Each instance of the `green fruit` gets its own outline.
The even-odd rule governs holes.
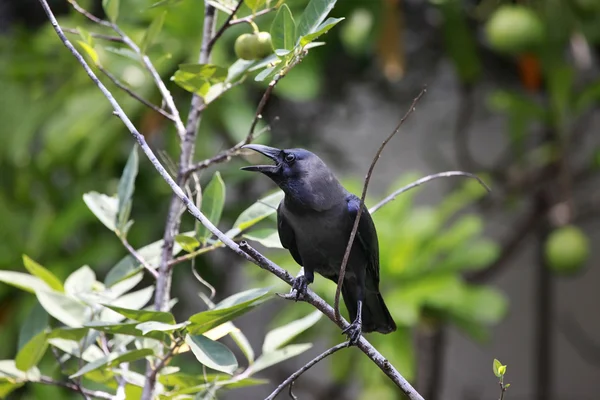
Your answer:
[[[566,226],[555,230],[550,234],[545,244],[545,257],[548,265],[554,272],[562,274],[570,274],[580,271],[589,255],[589,241],[585,234],[578,228],[574,226]]]
[[[256,48],[255,46],[256,51],[255,56],[256,54],[257,59],[261,59],[273,53],[272,43],[271,36],[269,32],[259,32],[256,36]]]
[[[254,34],[245,33],[239,36],[236,40],[234,46],[235,55],[241,59],[248,60],[255,60],[255,52],[256,38]]]
[[[540,44],[544,38],[544,26],[542,22],[535,12],[529,8],[519,5],[505,5],[498,8],[487,22],[485,29],[488,41],[492,48],[500,52],[513,54],[531,50]]]

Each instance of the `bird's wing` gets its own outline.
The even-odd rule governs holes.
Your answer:
[[[359,243],[365,254],[368,260],[367,270],[367,274],[372,277],[377,285],[379,284],[379,256],[378,241],[376,229],[370,214],[364,204],[361,215],[355,240]],[[352,225],[352,227],[356,218],[361,202],[357,196],[351,194],[346,198],[347,202],[347,206]]]
[[[281,243],[284,248],[288,249],[295,261],[301,266],[303,266],[302,260],[298,250],[294,231],[282,210],[283,206],[283,199],[279,205],[277,210],[278,232]]]

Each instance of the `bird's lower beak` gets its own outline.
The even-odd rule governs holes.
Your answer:
[[[249,144],[241,147],[253,150],[264,155],[272,160],[277,164],[273,165],[255,165],[243,167],[240,170],[251,171],[266,173],[274,173],[278,171],[280,164],[279,158],[281,151],[283,150],[267,146],[255,144]]]

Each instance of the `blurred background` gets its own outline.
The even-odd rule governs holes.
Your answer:
[[[496,399],[501,393],[491,365],[495,357],[508,366],[506,381],[512,384],[504,399],[597,399],[600,388],[600,251],[596,246],[600,241],[600,0],[501,1],[497,0],[340,0],[330,16],[347,18],[324,37],[328,45],[315,49],[278,84],[263,118],[272,128],[259,139],[276,147],[305,147],[319,154],[354,193],[360,193],[362,180],[381,141],[392,131],[425,84],[428,92],[385,151],[374,172],[367,200],[369,206],[413,179],[444,170],[462,170],[479,174],[493,190],[488,196],[476,182],[458,178],[438,180],[407,193],[374,214],[380,240],[382,292],[400,329],[392,334],[366,337],[429,399]],[[0,7],[0,269],[23,270],[21,256],[27,254],[62,278],[86,263],[101,277],[126,254],[119,240],[99,223],[81,199],[87,191],[114,193],[133,140],[111,111],[111,107],[57,38],[36,0],[1,0]],[[358,350],[337,353],[301,377],[293,389],[300,399],[401,399],[387,380]],[[201,41],[203,6],[200,0],[171,1],[163,29],[150,54],[185,117],[191,95],[168,80],[181,62],[195,62]],[[196,160],[207,158],[244,138],[266,84],[249,79],[210,105],[205,113],[198,138]],[[128,238],[137,249],[162,237],[171,191],[142,157],[131,216],[137,221]],[[288,290],[272,277],[224,249],[196,258],[196,270],[217,289],[219,299],[242,289],[269,284]],[[239,158],[205,171],[200,180],[205,183],[219,169],[228,190],[222,229],[228,229],[241,211],[274,188],[270,181],[238,170],[249,161]],[[273,386],[327,347],[341,341],[338,329],[323,319],[301,337],[316,344],[304,354],[261,373],[271,384],[219,394],[225,399],[264,398]],[[178,144],[172,124],[106,82],[131,118],[165,162],[177,159]],[[0,290],[0,359],[14,358],[21,324],[35,304],[35,297],[2,284]],[[269,328],[309,314],[311,306],[273,301],[238,320],[238,324],[257,349]],[[143,69],[124,54],[107,45],[100,56],[112,73],[146,99],[160,104],[160,95]],[[190,277],[190,268],[180,264],[175,271],[172,295],[180,300],[173,312],[183,319],[205,307],[197,293],[206,289]],[[141,37],[154,15],[148,0],[125,1],[122,24],[134,38]],[[214,49],[213,63],[228,66],[234,61],[233,44],[237,36],[251,29],[244,23],[227,30]],[[50,4],[65,28],[95,29],[64,0],[51,0]],[[10,398],[77,397],[51,387],[29,385],[12,394]],[[267,255],[294,274],[299,269],[285,250],[264,249]],[[336,285],[317,276],[313,289],[332,303]],[[80,1],[89,11],[102,16],[101,1]],[[305,7],[307,0],[287,0],[295,15]],[[273,14],[255,20],[260,28],[268,31]],[[186,214],[183,229],[194,226]],[[199,368],[190,358],[189,369]]]

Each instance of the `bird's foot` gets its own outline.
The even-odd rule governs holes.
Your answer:
[[[349,345],[355,345],[359,340],[361,336],[362,332],[362,325],[361,321],[358,319],[355,321],[342,331],[342,334],[346,334],[348,338],[349,342]]]
[[[308,281],[304,275],[301,275],[294,279],[292,287],[292,294],[295,290],[296,294],[295,295],[295,300],[297,301],[305,296],[308,286]]]

